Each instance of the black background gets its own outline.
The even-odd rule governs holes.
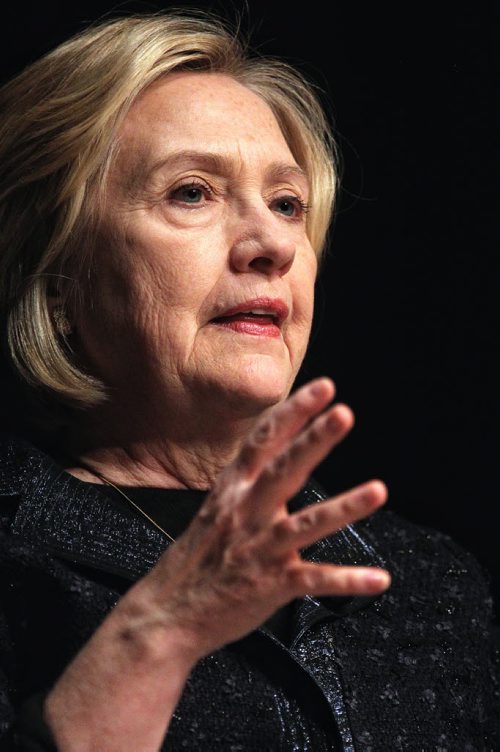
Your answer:
[[[300,4],[249,1],[238,5],[226,2],[188,3],[233,18],[240,16],[243,30],[252,30],[253,45],[263,53],[286,57],[324,90],[343,156],[343,184],[330,247],[319,287],[315,334],[301,379],[328,373],[337,383],[339,399],[351,405],[358,419],[353,433],[318,469],[317,476],[332,493],[373,477],[383,477],[390,489],[390,507],[408,518],[450,534],[472,552],[492,575],[495,595],[500,598],[498,467],[499,372],[495,364],[499,333],[498,274],[499,235],[493,216],[498,197],[495,171],[499,134],[494,102],[498,101],[498,4],[485,2],[385,3],[313,0]],[[34,5],[14,4],[2,12],[1,76],[5,79],[70,35],[101,16],[160,10],[169,3],[48,3]]]

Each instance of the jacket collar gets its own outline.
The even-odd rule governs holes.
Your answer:
[[[107,495],[91,484],[85,484],[67,473],[43,452],[22,441],[9,439],[7,445],[0,443],[0,495],[17,497],[17,509],[11,524],[11,532],[58,556],[120,575],[132,581],[145,574],[156,562],[166,545],[162,534],[138,516],[113,504]]]
[[[133,582],[152,568],[168,544],[161,533],[139,516],[110,502],[109,496],[92,485],[83,483],[67,473],[45,454],[27,443],[11,438],[0,442],[0,496],[17,498],[17,509],[11,525],[11,531],[54,555],[119,575]],[[383,566],[383,561],[368,541],[360,535],[354,526],[349,526],[309,547],[303,553],[304,558],[318,563],[325,562],[350,565]],[[318,598],[307,597],[298,601],[295,632],[297,636],[314,623],[322,619],[342,616],[365,606],[372,598]],[[328,496],[318,484],[310,481],[290,503],[290,509],[295,510],[323,500]]]

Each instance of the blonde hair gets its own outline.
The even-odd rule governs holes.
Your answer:
[[[320,256],[332,213],[336,181],[334,141],[316,94],[300,73],[281,61],[248,55],[244,46],[221,21],[201,13],[178,12],[149,16],[135,16],[109,21],[88,29],[38,60],[0,90],[0,236],[0,291],[9,357],[25,381],[55,398],[56,402],[82,407],[98,404],[105,396],[105,386],[79,368],[59,320],[51,311],[50,300],[59,297],[65,300],[79,290],[70,280],[90,271],[93,234],[98,218],[99,195],[105,185],[118,128],[138,95],[157,78],[176,70],[201,70],[228,74],[262,97],[271,108],[296,160],[307,172],[311,186],[311,205],[307,231],[313,247]]]

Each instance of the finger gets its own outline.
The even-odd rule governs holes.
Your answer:
[[[389,587],[391,582],[390,574],[385,570],[374,567],[342,566],[331,564],[318,564],[303,561],[288,572],[288,585],[296,598],[307,595],[324,596],[360,596],[377,594],[381,593]]]
[[[335,386],[329,378],[321,378],[313,381],[296,391],[289,399],[273,408],[263,417],[257,423],[244,443],[237,459],[235,467],[238,473],[242,473],[249,479],[256,476],[264,465],[274,456],[278,454],[289,441],[300,432],[305,425],[316,415],[321,412],[333,398],[335,393]]]
[[[268,533],[271,539],[269,545],[273,555],[278,557],[287,551],[301,549],[372,513],[386,502],[388,493],[385,484],[378,480],[374,480],[360,486],[336,497],[319,503],[313,504],[300,511],[276,521]]]
[[[345,436],[351,429],[354,423],[353,412],[346,405],[335,405],[318,417],[294,439],[288,447],[284,448],[280,454],[269,461],[254,484],[249,501],[249,509],[254,515],[268,514],[270,506],[276,507],[283,504],[299,491],[314,469]]]

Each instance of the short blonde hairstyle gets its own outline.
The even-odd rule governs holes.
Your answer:
[[[93,236],[98,220],[98,210],[120,125],[137,96],[158,77],[180,69],[226,73],[262,97],[272,109],[292,153],[309,178],[312,198],[306,226],[312,246],[321,255],[332,213],[336,182],[335,146],[325,115],[313,88],[300,73],[282,61],[249,55],[246,48],[223,22],[203,13],[177,12],[158,15],[130,17],[109,21],[88,29],[63,44],[27,68],[0,90],[0,260],[0,294],[8,355],[16,371],[31,385],[61,404],[84,407],[98,404],[105,396],[105,386],[79,368],[63,330],[50,308],[51,297],[65,300],[79,290],[75,281],[90,273]]]

